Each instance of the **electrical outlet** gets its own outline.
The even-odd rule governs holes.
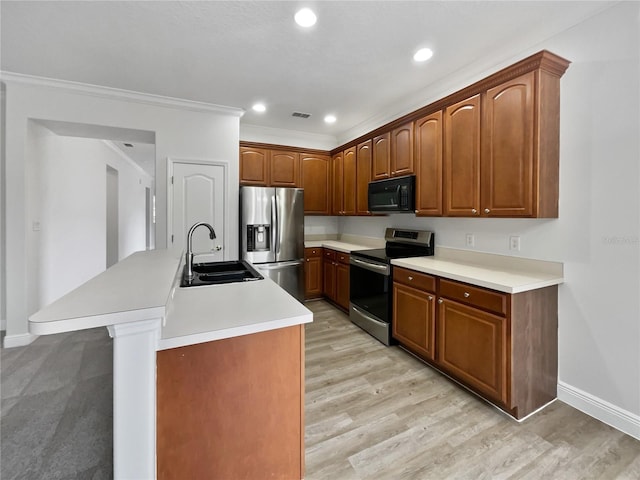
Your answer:
[[[475,238],[474,234],[466,234],[466,246],[469,247],[475,247]]]
[[[521,244],[520,241],[520,236],[510,236],[509,239],[509,249],[511,250],[520,251]]]

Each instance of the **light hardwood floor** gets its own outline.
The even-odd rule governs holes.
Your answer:
[[[314,322],[306,327],[306,480],[422,479],[605,479],[640,480],[640,442],[558,401],[520,424],[465,390],[397,347],[386,347],[349,322],[347,316],[324,301],[306,303],[314,313]]]

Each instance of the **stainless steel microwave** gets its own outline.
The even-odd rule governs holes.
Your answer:
[[[368,186],[368,207],[370,212],[382,212],[386,213],[393,212],[415,212],[415,175],[398,177],[370,182]]]

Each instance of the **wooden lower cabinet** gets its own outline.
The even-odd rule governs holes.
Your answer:
[[[247,479],[264,478],[290,480],[304,478],[304,326],[295,326],[157,352],[157,478],[161,480],[176,479]]]
[[[438,347],[437,362],[444,370],[490,399],[508,406],[507,381],[508,374],[507,355],[507,319],[499,316],[446,299],[440,298],[439,302],[437,327],[438,335]]]
[[[305,299],[320,298],[323,293],[323,265],[322,248],[305,248],[305,264],[304,268],[305,274]]]
[[[345,311],[349,309],[350,284],[349,263],[349,254],[339,252],[325,248],[323,251],[323,272],[324,296]]]
[[[405,348],[518,419],[523,418],[555,399],[557,394],[557,367],[558,363],[557,316],[558,305],[557,285],[514,294],[509,294],[399,268],[394,268],[393,335]],[[430,296],[437,300],[437,308],[429,300]]]

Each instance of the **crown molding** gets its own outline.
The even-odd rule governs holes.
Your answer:
[[[299,147],[306,150],[310,149],[321,150],[329,150],[335,147],[338,143],[337,138],[331,135],[311,133],[307,132],[270,127],[241,123],[240,126],[240,140],[244,142],[269,144],[286,145],[294,147]]]
[[[177,98],[113,88],[70,81],[36,76],[4,71],[0,71],[0,81],[24,85],[55,89],[69,93],[91,96],[113,100],[118,100],[142,104],[200,112],[217,113],[238,117],[242,117],[246,113],[244,109],[213,104]]]

